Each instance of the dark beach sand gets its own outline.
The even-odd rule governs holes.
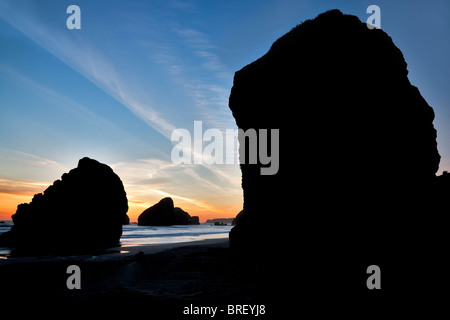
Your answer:
[[[153,315],[153,319],[185,319],[183,312],[185,306],[216,306],[220,309],[226,309],[228,304],[267,304],[265,281],[258,271],[251,267],[242,267],[238,260],[234,259],[229,252],[228,239],[206,240],[186,243],[139,246],[124,246],[110,249],[98,255],[23,257],[0,260],[0,303],[6,309],[13,309],[17,312],[35,312],[44,314],[55,308],[78,312],[93,311],[129,314],[143,312]],[[66,285],[66,281],[69,276],[66,272],[69,265],[78,265],[81,270],[81,290],[69,290]],[[228,318],[225,312],[213,318]]]

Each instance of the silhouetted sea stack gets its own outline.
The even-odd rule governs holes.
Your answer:
[[[411,274],[403,272],[405,268],[423,257],[425,242],[430,240],[432,213],[427,211],[430,205],[429,190],[434,181],[440,158],[437,148],[436,131],[433,126],[434,112],[408,78],[407,65],[401,52],[383,30],[375,29],[371,30],[356,17],[332,10],[302,23],[277,40],[266,54],[236,73],[229,103],[238,127],[244,129],[279,129],[280,170],[274,175],[260,175],[262,165],[241,164],[244,195],[244,211],[230,233],[230,247],[246,256],[256,256],[262,265],[271,262],[284,266],[294,263],[292,253],[294,248],[299,261],[297,274],[308,276],[312,286],[336,290],[354,285],[365,288],[366,268],[373,264],[383,265],[389,272],[384,277],[398,277],[395,284],[401,286]],[[275,223],[278,219],[287,222],[283,225]]]
[[[122,227],[128,208],[126,193],[120,179],[110,167],[95,160],[86,157],[78,161],[78,167],[62,175],[61,180],[57,180],[42,193],[36,194],[29,204],[20,204],[16,212],[12,217],[14,225],[9,232],[1,235],[0,244],[35,249],[40,251],[55,250],[59,252],[81,249],[98,249],[118,245],[122,232]]]
[[[178,207],[174,207],[173,201],[170,197],[166,197],[161,200],[156,204],[145,210],[144,210],[138,218],[138,225],[143,226],[159,226],[182,225],[190,225],[199,224],[199,218],[196,216],[191,217],[187,212]]]
[[[161,200],[156,204],[143,211],[138,218],[138,225],[145,226],[167,226],[173,224],[174,216],[174,204],[172,198],[166,197]]]

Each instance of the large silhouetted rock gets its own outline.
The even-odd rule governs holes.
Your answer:
[[[57,180],[42,193],[36,194],[30,203],[19,205],[17,211],[12,217],[14,224],[11,230],[0,238],[0,243],[13,246],[31,248],[41,251],[56,250],[60,251],[82,249],[100,248],[118,245],[122,232],[122,227],[128,208],[126,193],[120,179],[109,166],[85,157],[79,161],[77,167],[62,175],[61,180]]]
[[[159,226],[182,225],[186,225],[199,224],[199,218],[196,216],[191,217],[187,212],[178,207],[174,207],[173,201],[170,197],[166,197],[161,200],[156,204],[145,210],[144,210],[138,218],[138,225],[143,226]]]
[[[264,56],[236,72],[229,102],[238,127],[244,129],[279,129],[279,171],[274,175],[260,175],[260,169],[263,165],[241,164],[244,199],[244,211],[230,234],[230,245],[235,251],[254,258],[262,265],[272,262],[285,267],[294,263],[293,250],[297,251],[299,273],[303,283],[335,290],[357,286],[365,289],[366,269],[371,264],[383,265],[389,272],[385,274],[386,283],[396,277],[395,285],[402,286],[412,274],[403,272],[406,265],[414,264],[413,260],[423,258],[425,239],[431,234],[428,222],[433,220],[426,211],[429,199],[428,189],[434,181],[440,158],[437,150],[436,131],[433,126],[434,112],[408,78],[407,65],[401,52],[383,30],[375,29],[371,30],[356,17],[332,10],[302,23],[276,41]],[[241,143],[240,150],[242,161],[244,148]]]

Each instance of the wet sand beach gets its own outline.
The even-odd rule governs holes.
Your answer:
[[[251,268],[242,268],[230,254],[228,246],[228,239],[220,239],[171,244],[136,246],[125,246],[109,249],[98,255],[28,257],[9,258],[0,261],[1,302],[8,306],[34,305],[40,308],[57,305],[67,307],[76,312],[88,308],[95,310],[115,310],[119,304],[126,311],[148,309],[154,314],[166,315],[170,318],[184,318],[183,311],[186,306],[210,305],[226,308],[228,304],[247,304],[264,303],[265,295],[259,273]],[[71,275],[66,269],[71,265],[76,265],[80,268],[81,282],[81,289],[68,289],[66,282]]]

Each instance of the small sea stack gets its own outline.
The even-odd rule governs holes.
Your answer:
[[[189,213],[178,207],[174,207],[174,203],[171,197],[167,197],[160,200],[159,202],[143,211],[138,218],[138,226],[160,226],[183,225],[199,225],[199,216],[190,216]]]

